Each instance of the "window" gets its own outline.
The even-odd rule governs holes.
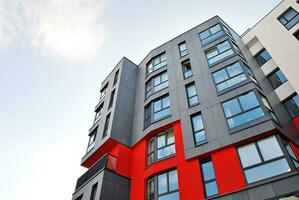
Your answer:
[[[166,71],[159,74],[150,79],[146,84],[146,98],[147,98],[154,93],[159,91],[167,87],[168,87],[168,75]]]
[[[119,70],[117,70],[114,77],[113,85],[115,85],[117,83],[119,74]]]
[[[113,105],[114,98],[115,92],[115,91],[114,89],[111,93],[109,104],[108,109],[110,109]]]
[[[189,107],[193,106],[199,103],[199,102],[196,89],[194,81],[193,83],[191,83],[187,85],[186,86],[186,90],[188,102]]]
[[[216,179],[214,171],[213,164],[211,159],[207,159],[207,160],[201,162],[201,169],[203,176],[204,185],[205,191],[205,196],[208,197],[214,195],[218,193],[218,189],[216,181]]]
[[[170,156],[175,154],[175,140],[173,132],[173,129],[170,129],[160,133],[153,137],[148,141],[148,165],[152,164],[154,162],[159,160]]]
[[[192,129],[194,136],[196,145],[197,144],[199,144],[205,141],[206,141],[206,136],[203,123],[202,115],[199,113],[198,113],[191,116]]]
[[[87,150],[88,153],[94,146],[95,144],[95,141],[97,133],[98,127],[96,127],[89,135],[89,140]]]
[[[290,171],[289,165],[275,136],[271,136],[239,147],[237,149],[246,179],[248,183],[252,183],[258,181],[271,177]]]
[[[289,29],[296,25],[299,21],[299,16],[298,12],[294,9],[290,7],[290,8],[283,13],[278,19],[282,25],[283,24],[287,29]]]
[[[299,96],[295,93],[294,95],[289,98],[289,99],[284,102],[284,104],[286,107],[288,111],[293,118],[297,116],[299,116]]]
[[[100,100],[104,97],[105,97],[107,93],[108,83],[102,88],[100,98]]]
[[[224,36],[224,32],[221,27],[220,24],[218,24],[214,26],[200,33],[199,32],[199,36],[201,40],[203,46],[223,36]]]
[[[246,80],[247,80],[247,78],[239,62],[237,62],[224,68],[220,70],[213,73],[213,78],[216,85],[216,88],[218,92],[222,91],[237,84]]]
[[[294,34],[293,32],[294,37],[299,41],[299,30],[297,30]]]
[[[102,138],[106,137],[108,133],[109,124],[110,120],[110,112],[106,117],[105,126],[104,124],[104,129],[103,133]]]
[[[159,120],[170,115],[171,114],[170,107],[170,103],[169,96],[167,95],[151,102],[145,107],[145,127],[149,126],[151,123]]]
[[[92,188],[90,198],[89,200],[95,200],[96,194],[98,183],[97,183],[93,185]]]
[[[83,194],[81,195],[74,200],[82,200],[83,198]]]
[[[162,67],[166,65],[167,64],[166,57],[166,53],[163,53],[157,56],[152,59],[151,60],[147,65],[147,71],[146,75],[148,75],[154,71],[157,70]]]
[[[255,54],[255,57],[259,65],[261,66],[269,60],[271,59],[271,57],[267,50],[266,49],[262,49],[256,56]]]
[[[268,101],[260,92],[259,94],[261,97],[261,99],[267,111],[270,115],[272,119],[278,123],[279,123],[279,122],[276,116],[273,111],[273,110]]]
[[[192,76],[193,74],[192,72],[190,60],[189,59],[184,61],[183,61],[181,65],[182,65],[182,67],[184,79],[186,79]]]
[[[94,122],[95,123],[100,119],[103,111],[103,107],[104,103],[102,103],[97,109],[95,112],[96,112]]]
[[[147,192],[146,199],[149,200],[179,200],[178,181],[177,174],[177,170],[174,170],[158,175],[147,181]]]
[[[241,125],[254,120],[260,118],[264,116],[264,113],[260,105],[254,92],[252,91],[235,98],[223,103],[222,104],[227,121],[229,128],[233,128]]]
[[[207,56],[209,66],[210,66],[226,58],[234,53],[234,52],[231,45],[228,41],[225,41],[211,48],[206,51],[206,58]]]
[[[179,48],[180,56],[181,57],[188,55],[188,51],[187,47],[186,42],[183,42],[179,44]]]
[[[278,88],[280,86],[287,81],[287,79],[280,69],[279,68],[277,69],[272,73],[268,76],[268,78],[270,82],[274,89]]]
[[[285,142],[285,146],[288,153],[290,157],[296,168],[299,168],[299,161],[294,152],[290,144],[289,143]]]

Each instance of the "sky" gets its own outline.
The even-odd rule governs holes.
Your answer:
[[[218,15],[224,20],[239,34],[251,27],[281,1],[279,0],[233,0],[219,1],[189,0],[185,1],[173,0],[153,0],[149,1],[135,0],[118,1],[112,0],[0,0],[0,180],[0,200],[70,200],[74,191],[77,178],[86,170],[80,166],[80,162],[86,151],[88,139],[88,130],[92,125],[94,117],[94,108],[100,97],[100,84],[124,55],[137,64],[154,48],[195,26],[212,17]]]

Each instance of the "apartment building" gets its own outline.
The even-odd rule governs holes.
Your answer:
[[[72,200],[148,200],[253,199],[298,199],[299,191],[299,109],[298,94],[299,84],[294,71],[299,60],[298,21],[299,4],[294,0],[283,1],[251,29],[240,36],[217,15],[154,49],[138,65],[124,57],[120,61],[102,83],[99,102],[95,107],[95,119],[89,131],[89,139],[86,153],[82,159],[81,165],[89,169],[78,179]],[[275,32],[271,36],[271,28]],[[283,40],[287,41],[282,45]]]

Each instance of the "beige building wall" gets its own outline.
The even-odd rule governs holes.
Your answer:
[[[294,0],[283,0],[279,5],[272,10],[262,19],[254,26],[242,35],[242,39],[253,55],[257,54],[263,47],[269,52],[272,57],[273,58],[266,63],[261,67],[266,76],[278,67],[280,68],[289,81],[285,83],[281,86],[275,90],[280,99],[283,100],[296,91],[299,95],[299,41],[292,34],[298,30],[299,30],[299,22],[295,26],[288,30],[279,22],[277,18],[283,13],[290,7],[291,7],[299,12],[299,4]]]

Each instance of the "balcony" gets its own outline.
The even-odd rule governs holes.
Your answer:
[[[86,183],[90,180],[96,175],[105,169],[110,169],[108,170],[114,171],[116,170],[117,162],[117,157],[114,156],[110,154],[106,154],[101,158],[89,169],[83,175],[77,179],[75,190],[76,191]]]

